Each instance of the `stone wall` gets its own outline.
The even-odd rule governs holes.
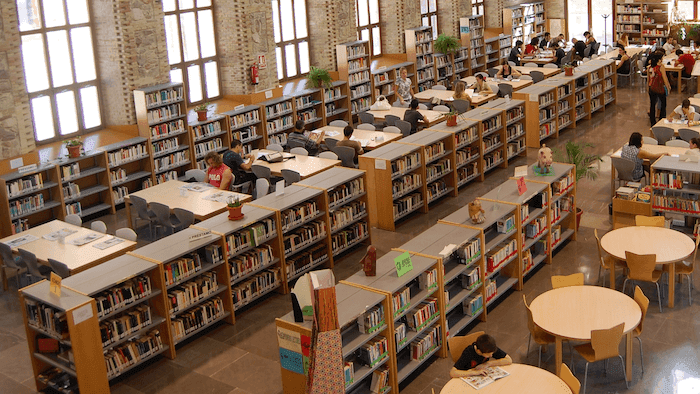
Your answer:
[[[418,0],[379,0],[383,48],[383,52],[387,54],[405,53],[405,30],[421,26],[420,9],[420,4]]]
[[[460,37],[459,28],[459,18],[461,17],[470,16],[472,8],[470,0],[437,0],[438,10],[438,32],[457,37]]]
[[[310,58],[312,65],[329,70],[337,70],[336,45],[357,39],[357,30],[355,20],[355,2],[346,0],[307,0],[307,7],[309,18],[308,22],[309,26]]]

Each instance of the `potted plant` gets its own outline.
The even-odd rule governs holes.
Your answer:
[[[565,74],[565,76],[573,76],[574,70],[575,67],[571,64],[565,64],[561,66]]]
[[[564,153],[555,148],[554,156],[556,161],[572,164],[575,166],[575,176],[577,185],[581,179],[585,178],[593,180],[597,179],[599,167],[596,164],[603,161],[599,155],[587,153],[585,149],[595,147],[592,144],[572,141],[567,141]],[[577,206],[576,213],[576,225],[578,229],[583,211]]]
[[[242,204],[241,204],[238,196],[228,196],[227,201],[228,219],[234,221],[242,219],[244,216],[241,211],[242,209]]]
[[[448,54],[456,52],[461,46],[459,42],[456,37],[450,35],[440,34],[434,43],[434,47],[436,51],[447,55]]]
[[[446,114],[446,125],[449,127],[458,125],[457,124],[457,118],[458,112],[457,112],[453,110]]]
[[[207,117],[208,107],[211,104],[208,102],[195,106],[194,110],[197,114],[197,120],[201,122],[202,121],[206,121]]]
[[[330,88],[333,81],[329,73],[326,69],[311,66],[310,71],[307,76],[308,85],[312,88],[317,88],[321,87]]]
[[[69,158],[75,158],[80,157],[81,153],[81,149],[83,145],[83,143],[80,136],[76,136],[78,137],[71,138],[64,141],[65,144],[68,151]]]

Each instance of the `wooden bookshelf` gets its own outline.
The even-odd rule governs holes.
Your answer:
[[[506,158],[508,162],[519,156],[525,156],[527,147],[525,141],[525,101],[521,100],[513,100],[497,99],[482,105],[482,108],[489,108],[505,111],[504,116],[506,127]]]
[[[685,222],[683,226],[673,226],[677,229],[687,234],[695,236],[698,232],[696,228],[700,211],[700,205],[697,199],[700,181],[700,173],[696,163],[681,161],[678,157],[664,156],[653,163],[651,167],[650,182],[652,187],[651,204],[654,213],[659,215],[676,214],[685,216]]]
[[[373,94],[373,101],[376,101],[379,95],[384,95],[391,104],[399,98],[396,95],[396,80],[400,78],[400,68],[405,67],[407,71],[407,78],[412,79],[412,86],[415,86],[415,64],[411,62],[401,62],[394,64],[377,67],[377,61],[373,61],[371,67]]]
[[[148,145],[148,139],[143,137],[136,137],[121,142],[102,147],[101,149],[106,151],[110,185],[112,193],[112,201],[115,207],[124,202],[124,197],[128,194],[142,189],[151,186],[153,177],[152,162]]]
[[[294,105],[294,120],[304,120],[307,126],[311,129],[315,129],[324,125],[323,100],[323,93],[322,89],[319,88],[315,89],[307,89],[295,92],[291,95]]]
[[[260,103],[262,109],[263,123],[265,126],[265,133],[268,144],[278,144],[286,147],[287,139],[287,133],[294,128],[295,119],[294,115],[293,98],[286,96],[276,98]]]
[[[604,95],[604,86],[603,82],[604,78],[604,71],[602,66],[591,65],[584,69],[585,71],[589,72],[590,78],[590,86],[591,108],[591,115],[600,109],[602,113],[605,109],[603,93]]]
[[[485,37],[484,42],[485,47],[484,48],[486,68],[494,68],[501,64],[500,44],[500,40],[498,36],[493,36],[491,37]]]
[[[112,201],[111,185],[107,168],[107,157],[105,152],[96,150],[79,157],[62,161],[56,164],[61,186],[60,193],[62,197],[63,214],[58,216],[62,220],[67,214],[76,214],[85,217],[109,210],[114,214],[114,205]]]
[[[334,120],[343,120],[350,123],[352,119],[349,115],[348,85],[346,81],[333,81],[330,88],[324,88],[324,95],[323,99],[324,105],[324,124],[328,124]]]
[[[354,125],[354,115],[369,109],[371,102],[372,89],[370,76],[371,52],[368,40],[343,43],[336,46],[336,50],[339,78],[337,79],[347,81],[348,85],[348,94],[350,101],[350,109]]]
[[[462,46],[455,52],[454,56],[454,65],[455,79],[461,79],[471,75],[471,65],[469,55],[469,50],[468,46]]]
[[[435,53],[434,57],[435,61],[434,63],[435,69],[434,73],[436,80],[436,84],[441,84],[448,87],[447,82],[451,83],[454,79],[454,73],[455,67],[454,62],[454,58],[453,54],[449,54]]]
[[[551,86],[541,85],[539,83],[514,92],[512,97],[526,101],[525,108],[526,121],[525,126],[527,146],[533,148],[539,148],[543,140],[552,136],[558,136],[557,125],[557,111],[556,88]]]
[[[576,82],[570,78],[550,78],[540,82],[538,85],[555,87],[555,95],[557,115],[556,119],[557,127],[557,138],[562,131],[568,127],[576,127],[575,118],[576,120],[575,107],[576,103],[575,98],[575,88]]]
[[[244,154],[248,154],[255,149],[261,149],[267,147],[267,136],[262,126],[262,118],[260,105],[247,105],[240,108],[220,114],[227,116],[230,135],[229,136],[230,140],[237,139],[242,142]]]
[[[614,59],[610,59],[602,60],[596,63],[604,63],[603,71],[604,79],[604,100],[605,106],[616,102],[617,96],[617,75],[616,64]]]
[[[619,39],[622,34],[627,33],[628,35],[630,44],[650,44],[655,41],[659,41],[668,37],[670,20],[668,3],[664,3],[660,1],[638,1],[630,2],[621,0],[617,0],[614,12],[614,36]]]
[[[193,143],[192,156],[191,161],[196,164],[192,167],[207,171],[207,165],[204,159],[207,153],[212,152],[222,153],[230,148],[231,144],[231,136],[229,123],[229,118],[221,114],[216,114],[201,122],[191,122],[188,126],[190,133],[190,138]]]
[[[460,31],[466,28],[467,32],[465,33],[460,33],[460,38],[462,46],[469,49],[470,69],[469,75],[472,75],[479,71],[484,71],[486,66],[486,59],[484,41],[484,19],[483,15],[472,15],[472,16],[460,18]]]
[[[422,26],[405,30],[405,41],[407,61],[415,64],[415,77],[416,87],[415,92],[419,92],[430,89],[436,82],[435,58],[434,54],[432,30],[431,26]]]
[[[456,126],[449,126],[444,122],[431,126],[428,130],[450,133],[453,135],[453,144],[455,151],[454,181],[457,189],[469,183],[473,180],[484,181],[483,165],[479,127],[479,122],[474,120],[470,120],[460,116],[458,118]]]
[[[507,158],[506,129],[504,119],[505,112],[500,109],[477,108],[462,114],[465,118],[479,122],[479,133],[481,144],[481,157],[483,161],[482,167],[484,174],[498,166],[507,168]]]
[[[544,36],[546,20],[547,20],[544,2],[535,2],[533,3],[525,3],[508,7],[504,7],[503,12],[503,31],[507,34],[512,34],[512,41],[521,40],[525,43],[529,43],[532,38]]]
[[[423,189],[425,180],[422,174],[424,170],[424,165],[420,146],[402,144],[393,142],[359,156],[359,169],[366,171],[368,184],[375,185],[368,189],[370,212],[370,222],[372,226],[387,230],[394,231],[396,222],[419,210],[427,213],[427,208],[424,203],[425,199]]]

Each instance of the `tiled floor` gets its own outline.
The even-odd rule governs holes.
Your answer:
[[[112,392],[122,394],[155,393],[195,393],[276,394],[282,392],[274,319],[292,310],[288,297],[274,294],[241,314],[233,326],[222,324],[179,347],[175,360],[160,358],[112,385]],[[688,305],[687,285],[677,286],[676,308],[659,313],[654,287],[641,285],[651,301],[643,332],[645,374],[641,372],[638,343],[634,342],[634,363],[632,385],[626,390],[619,364],[612,360],[605,375],[602,363],[593,364],[589,371],[588,393],[700,393],[700,305]],[[552,266],[543,266],[526,281],[523,292],[529,300],[550,289],[550,275],[584,272],[588,284],[596,284],[598,267],[593,228],[606,231],[612,227],[608,216],[610,161],[608,156],[601,162],[599,179],[582,181],[578,188],[578,203],[585,211],[578,240],[570,242],[555,257]],[[608,155],[627,141],[629,134],[636,130],[648,135],[648,97],[638,81],[635,86],[618,90],[618,103],[576,129],[565,131],[559,140],[547,140],[549,146],[558,147],[573,139],[596,145],[592,150],[601,155]],[[34,392],[33,379],[16,291],[12,282],[12,290],[0,295],[0,393],[22,394]],[[504,181],[513,171],[513,165],[508,169],[500,169],[488,174],[486,182],[470,184],[455,198],[446,198],[425,214],[417,214],[400,224],[395,233],[374,229],[373,236],[380,256],[407,241],[450,213]],[[506,298],[488,314],[488,322],[479,324],[469,330],[484,330],[495,336],[499,344],[517,362],[537,364],[536,346],[526,355],[528,333],[526,317],[519,292]],[[450,360],[434,358],[400,393],[412,394],[438,392],[449,378]],[[356,251],[336,262],[335,274],[339,281],[358,271],[362,251]],[[126,223],[121,210],[118,215],[105,217],[110,232]],[[553,372],[554,364],[551,351],[543,355],[543,367]],[[536,149],[529,149],[527,158],[518,159],[517,165],[533,163]],[[674,92],[669,98],[669,108],[680,103],[682,96]],[[584,363],[577,357],[577,376],[583,381]],[[568,353],[565,349],[563,358],[568,362]],[[696,279],[695,284],[699,289],[700,281]]]

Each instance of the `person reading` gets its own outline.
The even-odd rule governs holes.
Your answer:
[[[404,115],[403,120],[411,123],[411,134],[412,134],[418,131],[418,121],[425,122],[423,115],[418,111],[419,100],[414,98],[410,103],[410,108],[405,111]]]
[[[689,149],[683,154],[688,155],[693,155],[700,156],[700,138],[694,137],[696,138],[692,138],[689,142]]]
[[[228,190],[233,180],[233,176],[229,167],[224,164],[220,155],[216,152],[208,152],[205,157],[205,161],[208,167],[206,173],[207,182],[220,190]]]
[[[233,184],[235,185],[239,185],[248,181],[254,182],[256,179],[255,175],[249,172],[255,158],[250,154],[243,154],[243,146],[240,140],[234,138],[231,143],[231,149],[224,152],[222,156],[222,161],[231,171],[234,177]]]
[[[617,65],[617,74],[629,74],[630,70],[631,60],[629,56],[628,56],[624,47],[618,47],[618,58],[619,62]]]
[[[678,57],[678,59],[674,61],[674,66],[684,65],[681,71],[682,78],[692,78],[692,73],[696,60],[695,55],[690,53],[684,53],[680,48],[675,52]],[[681,91],[685,91],[687,87],[686,85],[683,85]]]
[[[520,61],[522,57],[521,50],[523,43],[521,40],[517,40],[515,44],[511,50],[509,55],[508,60],[514,62],[516,66],[520,66]]]
[[[543,39],[539,42],[539,48],[541,49],[545,49],[547,48],[550,41],[550,33],[545,31]]]
[[[304,147],[308,151],[310,156],[316,156],[320,149],[320,140],[321,142],[324,134],[325,134],[325,130],[320,133],[311,133],[307,137],[304,132],[305,122],[302,120],[297,120],[295,124],[294,130],[288,136],[288,144],[293,141]]]
[[[517,70],[511,67],[507,60],[503,60],[501,69],[498,70],[495,77],[498,78],[502,79],[515,78],[519,78],[522,74]]]
[[[475,342],[465,348],[460,357],[451,370],[449,375],[453,378],[458,378],[479,375],[485,375],[485,369],[488,367],[510,365],[512,361],[511,357],[501,349],[497,347],[495,339],[491,335],[483,334],[477,338]]]
[[[535,37],[533,38],[532,38],[531,42],[525,46],[524,54],[527,55],[531,55],[536,53],[538,49],[539,38]]]
[[[344,135],[343,139],[337,142],[336,146],[340,146],[353,148],[355,151],[354,161],[357,162],[357,157],[364,153],[363,149],[359,141],[351,140],[354,130],[352,126],[345,126],[343,131]]]
[[[632,172],[632,178],[636,181],[640,180],[644,175],[644,172],[649,172],[648,164],[647,166],[643,161],[646,159],[652,162],[665,155],[667,153],[659,154],[653,154],[643,149],[642,150],[643,140],[642,136],[639,132],[635,132],[630,135],[628,144],[623,147],[621,151],[621,157],[624,159],[630,160],[634,162],[634,168]]]
[[[667,119],[669,122],[675,119],[686,120],[694,120],[695,109],[690,103],[690,99],[684,99],[682,104],[678,106],[673,110],[671,114]]]
[[[493,92],[491,88],[486,82],[483,75],[478,73],[475,77],[476,79],[475,83],[470,86],[471,90],[473,88],[475,93],[479,93],[483,95],[493,94]]]

